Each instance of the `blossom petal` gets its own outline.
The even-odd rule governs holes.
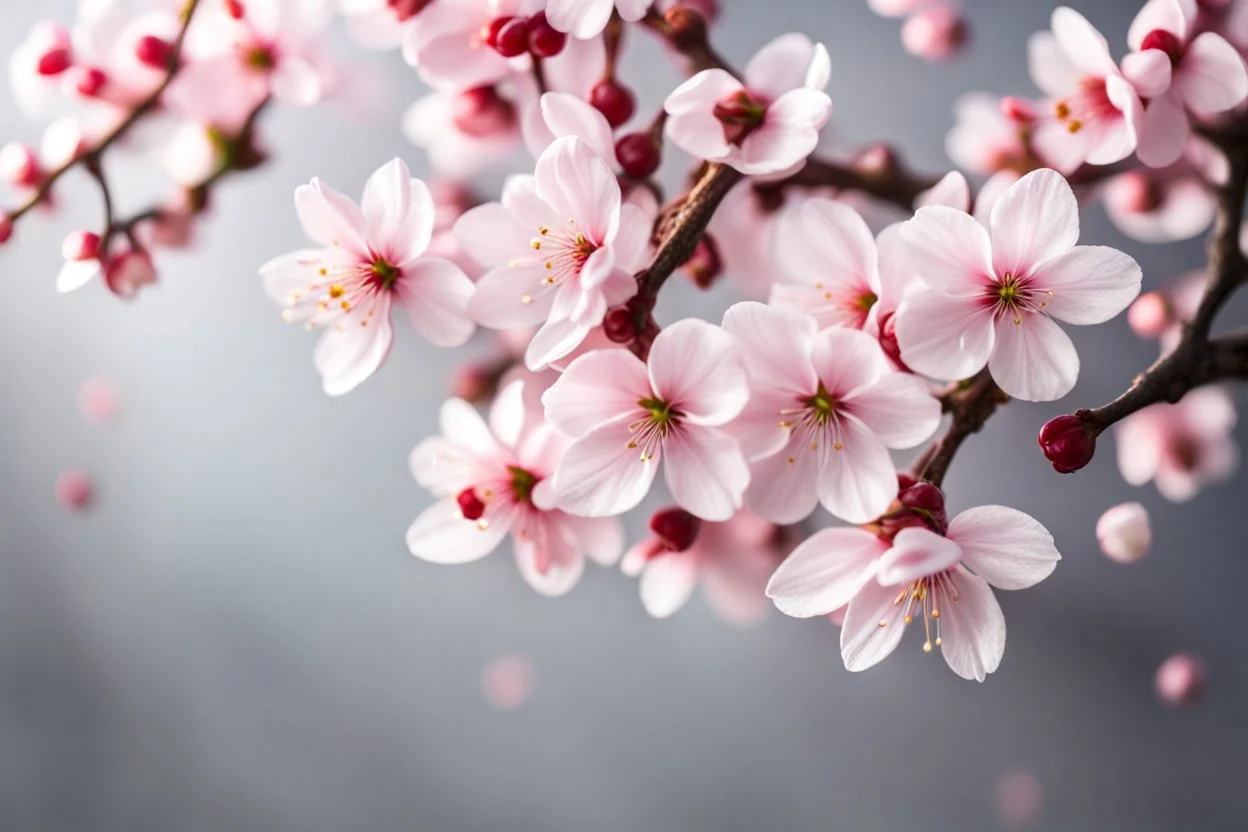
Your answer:
[[[1068,7],[1059,7],[1053,13],[1051,19],[1051,29],[1057,41],[1067,56],[1086,76],[1101,77],[1110,74],[1116,70],[1106,39],[1083,15]]]
[[[750,89],[773,101],[791,90],[804,87],[809,67],[815,57],[815,45],[805,34],[789,33],[776,38],[761,48],[747,64],[744,75],[746,83]]]
[[[1248,71],[1240,54],[1221,36],[1212,32],[1206,32],[1197,36],[1188,46],[1182,60],[1180,71],[1175,74],[1174,86],[1190,109],[1199,115],[1208,116],[1226,111],[1242,103],[1248,95]]]
[[[549,92],[541,96],[540,107],[546,124],[555,137],[578,136],[596,153],[605,160],[613,160],[615,156],[614,142],[612,130],[604,115],[594,107],[576,96],[565,93]]]
[[[361,210],[365,220],[366,236],[372,250],[383,252],[402,231],[411,205],[411,185],[413,180],[407,166],[401,159],[395,158],[377,169],[366,182],[361,201]],[[431,234],[433,217],[431,212],[422,218],[427,229],[424,235],[426,245]]]
[[[618,181],[608,165],[582,140],[574,135],[556,139],[539,157],[535,172],[537,194],[554,209],[562,223],[570,220],[575,224],[574,230],[584,235],[595,245],[609,243],[617,233],[621,203],[621,194]]]
[[[472,319],[481,325],[497,329],[509,329],[541,324],[548,318],[555,294],[544,290],[545,271],[539,266],[515,268],[503,265],[493,269],[480,278],[467,305],[467,310]]]
[[[547,0],[545,12],[550,25],[559,31],[568,33],[579,39],[589,39],[601,33],[606,26],[614,7],[614,0]]]
[[[959,298],[929,290],[916,290],[901,303],[895,317],[895,330],[903,361],[914,371],[942,380],[956,380],[969,377],[986,365],[993,350],[995,336],[991,310],[977,298]]]
[[[901,640],[905,627],[903,619],[906,605],[895,603],[897,592],[895,588],[882,586],[875,581],[868,581],[849,603],[842,625],[840,643],[843,660],[847,669],[855,673],[873,667],[893,652]]]
[[[752,384],[794,395],[808,395],[815,391],[818,381],[810,357],[817,326],[810,316],[775,309],[757,302],[742,302],[734,305],[724,314],[723,329],[735,338],[740,346],[740,354]]]
[[[946,535],[962,548],[962,562],[991,585],[1008,590],[1024,589],[1039,583],[1052,573],[1061,557],[1055,547],[1052,535],[1036,520],[1023,512],[1003,506],[981,506],[959,513],[950,524]]]
[[[890,448],[909,448],[921,443],[933,434],[941,422],[941,406],[926,382],[910,374],[889,372],[872,384],[844,400],[845,409],[860,420]]]
[[[798,432],[790,432],[784,445],[778,452],[752,462],[750,484],[745,495],[750,507],[759,515],[774,523],[783,524],[796,523],[811,514],[818,502],[818,484],[819,456],[809,450],[807,436]]]
[[[819,497],[823,506],[837,517],[852,523],[868,523],[884,513],[898,492],[896,471],[884,443],[853,416],[843,414],[839,419],[839,448],[827,446],[828,438],[821,441],[819,449],[811,449],[820,455],[820,468],[818,480]]]
[[[1028,64],[1030,76],[1035,84],[1048,96],[1059,97],[1065,96],[1077,87],[1080,77],[1080,72],[1070,60],[1051,32],[1044,31],[1033,34],[1028,41]]]
[[[653,618],[666,618],[683,607],[691,595],[697,583],[697,558],[691,551],[664,553],[649,560],[640,576],[639,587],[641,600],[644,608]]]
[[[749,467],[735,439],[728,433],[712,428],[688,428],[674,431],[664,439],[665,479],[676,503],[697,517],[712,521],[726,521],[742,506],[744,493],[750,478]]]
[[[537,372],[547,368],[560,359],[569,355],[582,343],[593,327],[595,323],[581,322],[571,318],[551,316],[533,336],[526,350],[524,358],[525,364],[530,371]]]
[[[815,197],[798,203],[796,210],[784,212],[778,217],[774,233],[774,248],[777,264],[790,279],[806,284],[818,282],[842,285],[851,290],[877,292],[875,239],[860,214],[849,206],[827,198]]]
[[[559,431],[570,437],[581,437],[594,429],[628,414],[639,412],[639,401],[650,394],[649,380],[644,363],[627,350],[598,350],[581,356],[572,362],[566,370],[542,396],[546,417]]]
[[[1140,96],[1151,99],[1159,97],[1166,93],[1172,82],[1172,61],[1167,53],[1158,49],[1150,49],[1140,52],[1133,52],[1124,57],[1122,64],[1123,74],[1132,84]]]
[[[461,250],[479,264],[488,268],[505,266],[514,258],[531,253],[530,243],[537,230],[537,225],[530,229],[521,225],[504,205],[494,202],[474,207],[463,213],[456,221],[453,227],[453,235]]]
[[[1191,135],[1190,123],[1181,103],[1174,93],[1153,99],[1143,114],[1136,152],[1141,162],[1153,168],[1167,167],[1180,159]],[[1159,50],[1148,50],[1153,53]]]
[[[648,369],[655,396],[682,412],[685,421],[695,425],[722,425],[732,420],[744,407],[749,397],[748,381],[735,339],[721,328],[697,319],[685,319],[663,329],[655,339],[650,352]]]
[[[1166,31],[1182,41],[1186,39],[1188,24],[1187,14],[1180,0],[1148,0],[1134,18],[1128,30],[1127,42],[1131,50],[1140,50],[1147,35],[1156,30]],[[1194,6],[1193,0],[1186,0],[1189,6]],[[1151,49],[1146,51],[1161,52],[1161,50]]]
[[[1139,294],[1142,275],[1141,268],[1133,258],[1116,249],[1099,246],[1078,246],[1040,265],[1033,279],[1042,294],[1047,294],[1046,312],[1059,319],[1077,325],[1099,324],[1109,320],[1125,309]]]
[[[624,534],[619,520],[613,517],[595,518],[581,517],[560,513],[560,521],[574,537],[577,546],[588,557],[601,566],[613,566],[619,561],[624,548]]]
[[[432,505],[419,515],[408,530],[406,538],[409,549],[415,556],[431,562],[445,564],[463,564],[479,559],[493,551],[510,529],[510,516],[493,519],[482,528],[477,521],[466,520],[455,499],[444,499]]]
[[[305,233],[314,241],[326,247],[342,245],[354,254],[367,257],[366,225],[362,212],[354,202],[318,180],[314,178],[310,184],[298,187],[295,192],[296,211]]]
[[[991,281],[992,265],[988,231],[969,214],[946,206],[928,206],[919,209],[913,218],[902,225],[901,233],[913,270],[926,286],[959,296],[979,296]]]
[[[463,399],[451,398],[443,403],[439,417],[439,428],[443,437],[447,442],[481,456],[493,456],[502,452],[493,433],[477,409]]]
[[[525,581],[535,590],[546,597],[558,597],[567,593],[579,582],[584,570],[585,560],[582,553],[577,551],[568,530],[550,514],[537,512],[520,519],[512,533],[513,551],[518,569]]]
[[[828,96],[820,91],[802,88],[788,92],[769,106],[762,126],[748,135],[741,144],[741,162],[729,162],[741,171],[753,175],[769,174],[785,170],[799,163],[813,152],[818,143],[818,133],[831,115],[831,102]]]
[[[892,586],[907,585],[923,577],[939,574],[951,568],[958,563],[961,557],[961,550],[957,543],[926,528],[908,527],[902,529],[895,535],[892,546],[881,558],[878,564],[877,580],[881,585]]]
[[[644,456],[640,447],[629,447],[633,439],[625,424],[613,423],[595,429],[577,439],[569,446],[554,473],[553,487],[558,507],[572,514],[591,517],[601,517],[618,515],[636,506],[646,495],[655,477],[661,454],[659,448]]]
[[[951,576],[954,588],[958,594],[958,600],[941,611],[941,650],[949,667],[960,677],[981,682],[999,666],[1005,648],[1006,628],[1004,617],[992,590],[984,580],[959,568]]]
[[[817,532],[798,546],[775,571],[767,585],[766,593],[780,611],[793,617],[811,617],[827,614],[847,604],[876,574],[877,559],[887,550],[887,545],[873,534],[858,528],[828,528]]]
[[[993,378],[1008,396],[1028,401],[1052,401],[1063,397],[1073,388],[1078,376],[1080,361],[1070,337],[1053,321],[1044,314],[1019,314],[1015,317],[1007,314],[998,319],[995,329],[995,345],[988,365]]]
[[[1016,278],[1028,277],[1037,264],[1072,248],[1078,240],[1079,230],[1078,203],[1070,186],[1063,176],[1052,170],[1042,169],[1028,174],[1017,181],[999,198],[993,207],[990,220],[993,262],[998,277],[1011,274]]]
[[[395,298],[406,310],[415,329],[429,342],[439,347],[453,347],[465,343],[475,330],[475,324],[467,314],[468,304],[475,291],[474,285],[458,266],[446,260],[434,257],[423,257],[404,267],[403,278],[394,284]]]
[[[314,364],[321,376],[325,393],[332,396],[342,395],[350,391],[376,372],[388,356],[393,340],[393,332],[388,309],[371,319],[349,319],[326,330],[314,352]]]

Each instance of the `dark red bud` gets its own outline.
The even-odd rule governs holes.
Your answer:
[[[685,510],[675,507],[670,507],[656,512],[650,520],[650,528],[670,550],[678,552],[687,550],[695,541],[700,530],[702,521]]]
[[[550,25],[544,12],[539,12],[529,18],[526,24],[528,49],[537,57],[546,58],[552,57],[562,52],[566,44],[567,36]]]
[[[41,56],[37,65],[37,70],[40,75],[47,76],[54,76],[59,75],[66,71],[72,64],[72,55],[69,49],[65,47],[58,47],[50,50]]]
[[[648,132],[635,132],[621,137],[616,143],[615,149],[618,162],[627,175],[639,179],[649,177],[658,169],[661,160],[660,149],[654,138]]]
[[[520,56],[528,50],[528,35],[524,20],[517,18],[513,18],[506,21],[495,33],[493,46],[498,53],[508,58]]]
[[[500,30],[515,18],[509,16],[504,16],[493,19],[483,26],[480,35],[482,43],[491,48],[497,49],[498,37]]]
[[[898,473],[897,477],[898,483],[898,488],[899,492],[903,491],[912,486],[916,483],[916,480],[908,474],[904,473]]]
[[[1177,63],[1183,53],[1183,45],[1178,37],[1169,31],[1158,29],[1150,32],[1146,35],[1141,44],[1141,50],[1157,49],[1167,54],[1173,63]]]
[[[487,137],[497,135],[511,129],[515,123],[516,115],[514,106],[508,101],[500,96],[493,86],[482,86],[469,89],[457,96],[453,105],[452,120],[456,127],[465,134],[476,137]]]
[[[608,339],[616,343],[630,343],[636,335],[635,326],[635,316],[633,311],[624,305],[608,310],[603,320],[603,330]]]
[[[636,102],[635,97],[630,89],[612,80],[602,80],[591,89],[589,96],[589,103],[601,112],[613,128],[619,127],[627,122],[634,114]]]
[[[1086,466],[1094,456],[1096,443],[1096,434],[1090,430],[1089,425],[1076,415],[1068,414],[1053,418],[1043,426],[1039,434],[1038,441],[1046,457],[1058,473],[1072,473]]]
[[[138,60],[145,65],[155,69],[168,69],[172,60],[173,46],[167,41],[153,35],[145,35],[138,40],[135,46],[135,55]]]
[[[899,501],[907,508],[933,514],[943,513],[945,509],[945,498],[940,488],[928,482],[917,482],[899,493]]]
[[[458,494],[456,499],[462,514],[465,519],[472,521],[480,519],[483,515],[485,511],[485,504],[481,501],[472,488],[466,488]]]

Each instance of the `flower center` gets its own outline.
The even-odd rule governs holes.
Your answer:
[[[510,487],[514,501],[519,504],[530,505],[532,490],[540,480],[535,474],[518,466],[507,466],[507,470],[511,476]]]
[[[1117,109],[1108,96],[1105,79],[1096,77],[1088,77],[1081,80],[1079,91],[1055,103],[1055,116],[1072,135],[1080,132],[1086,124],[1117,114]]]
[[[634,436],[627,445],[631,449],[641,448],[640,459],[643,463],[652,460],[656,450],[670,433],[680,427],[683,414],[670,403],[654,397],[644,397],[637,402],[639,407],[646,414],[629,425],[629,430]]]
[[[553,229],[549,226],[539,226],[537,235],[530,242],[530,246],[537,254],[533,257],[518,258],[509,263],[510,267],[540,265],[546,273],[542,281],[543,288],[553,287],[578,278],[586,262],[599,247],[590,237],[579,229],[575,220],[569,219],[567,229]],[[533,297],[526,294],[521,299],[524,304],[533,303]]]
[[[722,124],[726,141],[730,143],[739,145],[749,133],[761,126],[764,121],[769,102],[762,97],[743,88],[717,103],[713,109],[713,114]]]
[[[813,452],[842,451],[844,446],[840,439],[841,431],[839,416],[841,408],[837,396],[826,389],[821,380],[814,395],[797,398],[797,407],[780,410],[779,426],[790,430],[791,437],[800,434],[803,438],[802,446]],[[791,465],[797,464],[795,456],[790,456],[787,461]]]
[[[383,257],[378,256],[374,260],[371,267],[372,276],[379,289],[383,291],[391,291],[399,276],[400,270]]]
[[[260,72],[270,72],[276,65],[276,57],[271,47],[260,43],[254,43],[244,49],[243,62],[247,68]]]
[[[1031,284],[1030,278],[1021,278],[1007,272],[998,282],[987,288],[985,298],[989,306],[993,307],[995,317],[1011,315],[1016,325],[1022,324],[1022,315],[1041,311],[1047,307],[1048,301],[1040,298],[1041,292]],[[1047,290],[1046,294],[1050,297],[1054,294],[1053,290]]]
[[[917,614],[921,614],[924,622],[925,640],[923,647],[924,652],[931,652],[933,645],[938,647],[942,645],[940,630],[940,619],[943,613],[942,608],[947,602],[956,603],[960,601],[960,596],[952,580],[952,570],[946,570],[937,574],[921,578],[904,587],[894,599],[894,606],[905,605],[903,624],[911,624]],[[884,629],[888,624],[886,619],[881,619],[878,626]],[[934,629],[935,633],[934,641],[932,635]]]

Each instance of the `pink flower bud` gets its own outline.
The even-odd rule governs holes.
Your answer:
[[[13,222],[7,214],[0,212],[0,245],[2,245],[11,239],[14,229]]]
[[[626,306],[621,306],[610,309],[603,318],[603,332],[609,340],[615,343],[630,343],[636,335],[634,320],[634,312]]]
[[[1112,560],[1122,563],[1132,563],[1143,559],[1148,553],[1151,546],[1152,538],[1148,514],[1145,508],[1136,501],[1115,506],[1106,511],[1097,522],[1096,533],[1102,552]]]
[[[79,392],[79,405],[80,413],[86,421],[97,424],[102,424],[112,419],[118,408],[118,398],[116,390],[111,381],[106,378],[97,376],[90,379],[84,383]]]
[[[72,51],[66,46],[58,46],[50,49],[40,56],[37,63],[37,71],[41,76],[52,77],[63,73],[72,65]]]
[[[486,508],[484,503],[477,495],[473,488],[467,488],[460,492],[456,497],[461,513],[465,519],[473,521],[480,519],[484,514]]]
[[[1191,654],[1181,653],[1170,657],[1158,668],[1155,678],[1155,688],[1157,695],[1164,703],[1175,706],[1191,704],[1200,698],[1204,692],[1207,680],[1203,663]]]
[[[1140,47],[1141,51],[1155,49],[1163,52],[1169,57],[1172,63],[1177,63],[1183,55],[1183,45],[1179,38],[1171,32],[1161,29],[1150,31],[1144,38]]]
[[[94,259],[99,256],[101,240],[98,234],[88,231],[74,231],[65,238],[62,247],[62,256],[69,261],[80,261]]]
[[[94,495],[94,486],[89,477],[81,471],[76,469],[64,471],[57,479],[55,485],[56,498],[65,508],[75,510],[87,507],[91,502]]]
[[[903,26],[901,34],[903,45],[910,54],[928,61],[944,61],[954,56],[965,44],[968,38],[968,26],[957,11],[945,6],[936,6],[921,11],[909,17]]]
[[[110,259],[105,267],[104,280],[108,288],[115,294],[124,299],[132,299],[145,286],[156,283],[158,276],[149,254],[141,250],[130,250]]]
[[[513,127],[516,121],[515,107],[508,101],[500,96],[494,86],[481,86],[464,91],[456,97],[453,107],[452,118],[456,128],[467,135],[484,138],[507,132]]]
[[[153,35],[144,35],[137,40],[134,50],[135,56],[139,62],[151,68],[163,70],[169,69],[173,53],[173,46],[168,41]]]
[[[1134,170],[1122,173],[1115,184],[1115,205],[1122,210],[1131,213],[1147,213],[1157,210],[1162,201],[1162,192],[1156,181],[1147,172],[1140,170]]]
[[[1172,309],[1167,300],[1158,292],[1148,292],[1138,297],[1129,308],[1127,317],[1130,328],[1140,337],[1147,339],[1157,339],[1172,323]]]
[[[38,186],[44,174],[34,150],[28,146],[15,142],[11,142],[0,149],[0,179],[14,187],[33,188]]]
[[[650,521],[650,527],[668,549],[676,552],[685,551],[693,545],[701,528],[702,521],[688,512],[677,507],[671,507],[655,512]]]
[[[1001,113],[1011,120],[1021,124],[1028,124],[1035,120],[1036,116],[1034,108],[1030,102],[1014,96],[1004,96],[1000,102]]]
[[[1094,456],[1096,443],[1095,434],[1090,431],[1087,424],[1076,415],[1069,414],[1056,417],[1045,424],[1039,434],[1038,441],[1046,457],[1059,473],[1072,473],[1086,466]]]
[[[107,76],[101,69],[94,67],[84,67],[79,70],[73,85],[78,93],[85,98],[93,98],[98,96],[108,80]]]

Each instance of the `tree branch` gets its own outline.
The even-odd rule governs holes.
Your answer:
[[[961,445],[969,436],[979,431],[998,408],[1009,400],[992,379],[987,367],[970,379],[950,385],[940,396],[943,411],[953,416],[947,430],[929,445],[912,466],[912,476],[918,480],[925,480],[939,487]]]
[[[867,170],[812,157],[807,160],[803,168],[790,176],[776,181],[755,184],[755,190],[762,195],[779,194],[788,187],[831,187],[841,190],[859,191],[911,211],[919,195],[934,186],[937,180],[911,173],[889,152],[888,162],[878,170]]]

